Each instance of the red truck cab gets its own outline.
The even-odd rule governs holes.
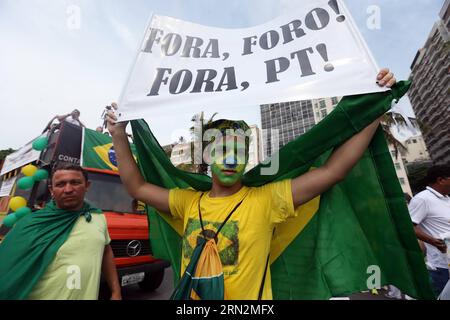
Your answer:
[[[161,284],[164,274],[164,269],[171,265],[166,261],[153,258],[149,238],[148,220],[144,206],[127,194],[121,182],[119,174],[115,171],[89,168],[85,168],[88,172],[91,185],[86,195],[85,199],[94,206],[103,210],[106,218],[115,262],[118,272],[120,282],[122,286],[138,283],[141,289],[148,291],[154,290]]]

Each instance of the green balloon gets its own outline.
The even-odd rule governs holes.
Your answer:
[[[33,143],[32,146],[34,150],[41,151],[45,149],[47,147],[48,143],[48,139],[45,137],[39,137],[41,138],[37,138]]]
[[[19,179],[17,183],[18,188],[24,190],[28,190],[32,188],[34,184],[35,180],[34,181],[33,177],[24,177],[20,179]]]
[[[41,181],[47,179],[49,175],[47,170],[43,169],[40,169],[36,171],[36,172],[33,176],[34,181],[37,181],[35,182]]]
[[[11,213],[13,214],[10,214],[3,219],[3,225],[4,225],[9,228],[12,228],[14,224],[18,221],[18,219],[15,213]]]
[[[17,219],[20,219],[27,215],[31,213],[31,209],[28,207],[23,207],[19,209],[13,214],[15,214]]]

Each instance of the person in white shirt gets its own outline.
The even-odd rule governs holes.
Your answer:
[[[431,269],[429,271],[433,288],[438,297],[449,280],[449,262],[447,256],[447,247],[441,235],[450,232],[450,195],[450,166],[435,166],[430,168],[427,174],[427,186],[425,190],[417,194],[411,201],[408,208],[414,225],[416,236],[425,243],[426,249],[427,264]]]
[[[79,118],[80,116],[80,112],[77,108],[70,113],[65,115],[58,115],[52,118],[44,130],[43,133],[50,129],[54,126],[60,126],[60,124],[64,121],[68,122],[75,125],[82,127],[86,126],[81,122]],[[58,124],[54,125],[52,121],[57,120],[60,122]]]

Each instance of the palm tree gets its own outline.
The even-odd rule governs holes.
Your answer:
[[[0,160],[4,160],[8,155],[16,151],[10,148],[9,149],[1,150],[0,151]]]
[[[216,111],[206,122],[203,110],[202,112],[193,116],[191,120],[194,124],[190,129],[192,139],[191,146],[191,156],[194,164],[194,158],[195,154],[194,150],[196,144],[202,145],[203,141],[203,135],[206,127],[214,121],[214,117],[219,114]],[[202,163],[196,165],[197,171],[198,173],[207,174],[208,168],[207,164]],[[200,130],[199,130],[195,128],[200,127]],[[201,159],[197,159],[200,161]],[[203,154],[203,149],[202,152]]]
[[[398,158],[399,151],[402,155],[408,151],[405,145],[395,138],[393,134],[391,133],[390,129],[395,126],[406,126],[407,122],[401,114],[393,112],[388,112],[383,115],[381,122],[382,128],[386,139],[389,145],[393,145],[395,152],[395,157]]]

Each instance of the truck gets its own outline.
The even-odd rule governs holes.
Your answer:
[[[155,258],[152,254],[152,250],[149,239],[149,224],[144,204],[130,197],[121,182],[119,172],[112,164],[110,169],[82,166],[88,173],[91,185],[86,195],[85,199],[94,206],[103,210],[106,219],[119,280],[122,286],[138,284],[142,291],[152,291],[158,288],[163,281],[165,269],[171,265],[168,261]],[[21,190],[16,186],[17,182],[23,175],[20,170],[24,165],[31,164],[49,171],[58,163],[81,164],[82,152],[82,142],[85,129],[67,122],[62,122],[60,126],[52,128],[46,135],[48,139],[47,149],[39,153],[31,148],[32,141],[16,152],[6,158],[1,172],[0,203],[0,225],[3,217],[10,212],[8,205],[9,199],[13,196],[23,196],[27,201],[27,205],[33,210],[37,210],[43,207],[51,198],[46,181],[36,182],[31,190]],[[100,299],[107,298],[109,294],[109,290],[103,280],[100,289]],[[0,228],[0,241],[10,230],[3,224]],[[110,160],[116,161],[112,143],[107,153]],[[104,135],[90,130],[90,134]]]

